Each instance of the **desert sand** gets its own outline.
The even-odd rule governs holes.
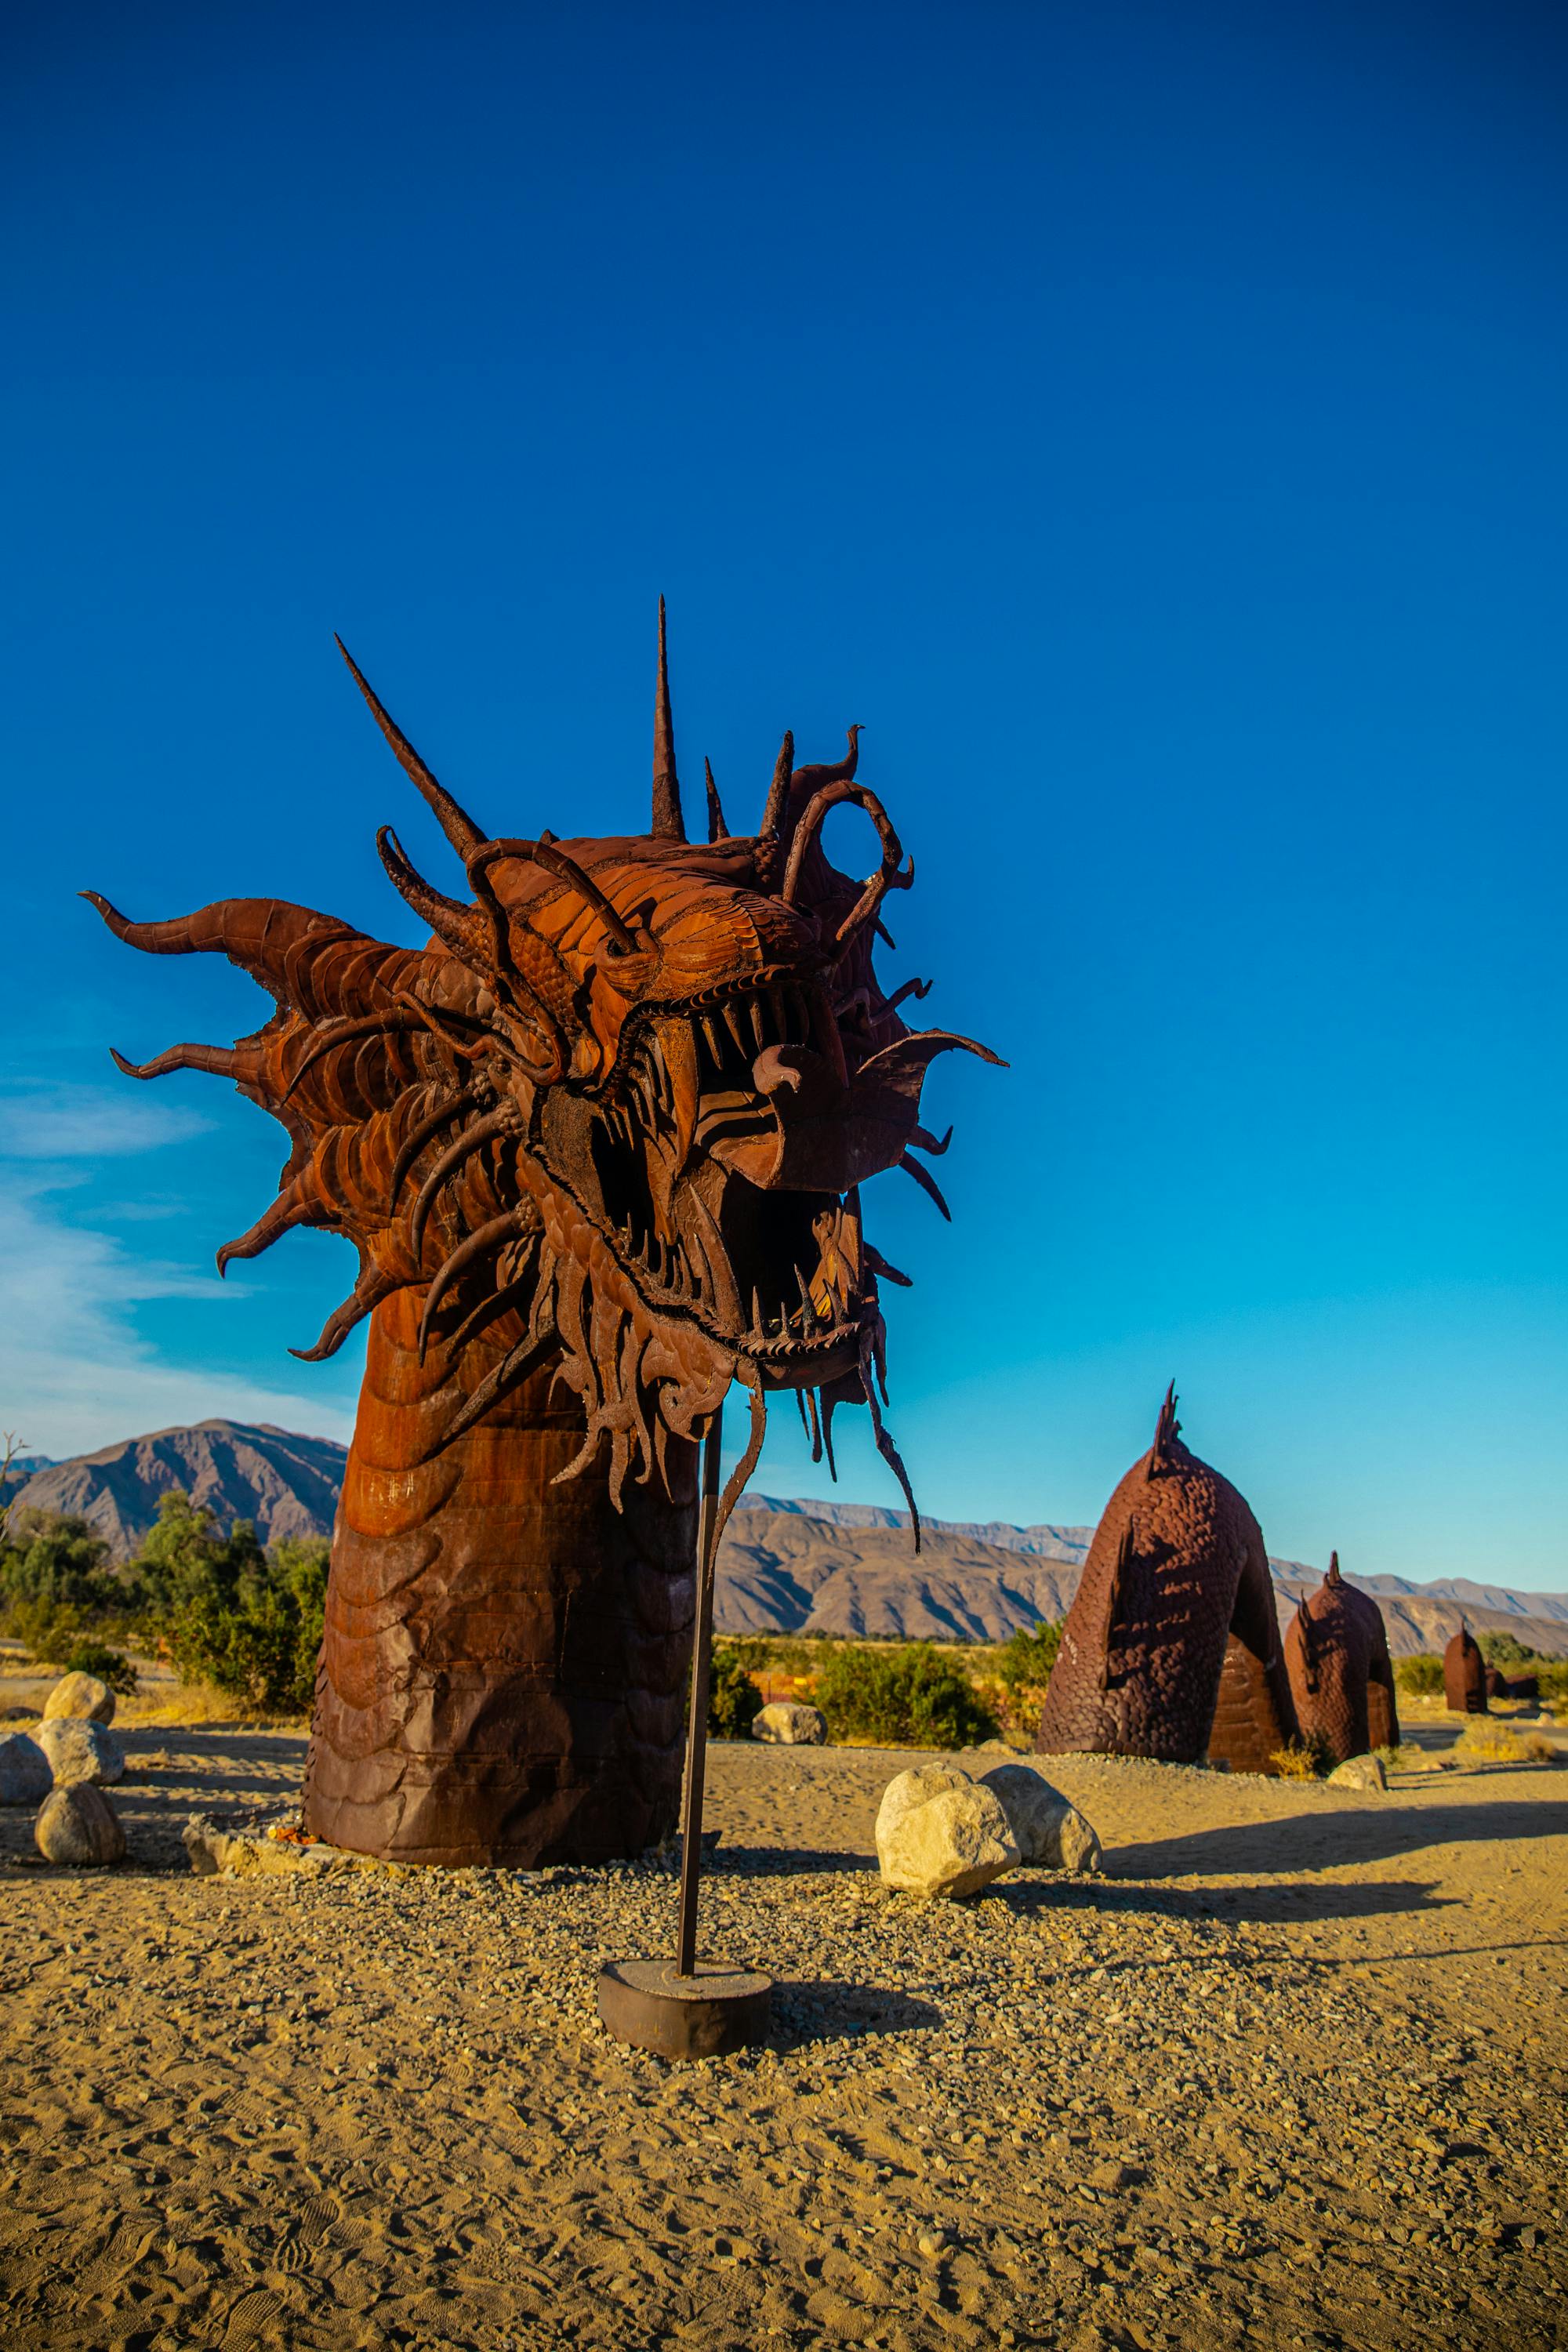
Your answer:
[[[1568,1778],[1550,1764],[1408,1774],[1380,1796],[1100,1759],[1052,1759],[1051,1775],[1092,1819],[1108,1850],[1102,1880],[1018,1872],[973,1904],[925,1906],[883,1893],[871,1859],[876,1798],[903,1754],[715,1745],[708,1821],[722,1836],[705,1890],[703,1946],[776,1975],[776,2032],[767,2052],[677,2069],[607,2041],[593,2011],[597,1961],[671,1948],[676,1891],[668,1864],[536,1874],[194,1876],[179,1838],[188,1815],[286,1811],[305,1750],[299,1734],[158,1726],[127,1729],[126,1865],[73,1874],[38,1861],[25,1811],[0,1812],[5,2140],[0,2223],[5,2342],[16,2348],[341,2347],[1546,2347],[1562,2341],[1568,1948]]]

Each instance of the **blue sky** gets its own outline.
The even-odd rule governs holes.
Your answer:
[[[215,1080],[120,1081],[106,1057],[250,1028],[259,1000],[228,967],[136,958],[72,896],[90,884],[138,916],[273,892],[412,940],[373,848],[383,822],[439,877],[440,842],[368,722],[331,645],[338,628],[439,772],[495,830],[619,830],[646,820],[654,597],[668,593],[682,765],[710,753],[732,815],[760,803],[783,725],[816,758],[864,721],[863,762],[919,861],[886,976],[935,975],[926,1017],[988,1039],[1012,1066],[940,1066],[927,1102],[955,1126],[949,1230],[901,1176],[873,1188],[876,1238],[918,1281],[892,1307],[892,1420],[924,1506],[942,1516],[1092,1520],[1176,1376],[1189,1440],[1244,1487],[1276,1552],[1366,1570],[1568,1584],[1559,1489],[1568,1405],[1563,1228],[1564,54],[1550,12],[1503,7],[577,7],[12,11],[0,39],[8,869],[0,1230],[8,1337],[0,1421],[52,1454],[216,1412],[348,1435],[360,1358],[295,1364],[353,1271],[343,1244],[300,1235],[217,1285],[211,1253],[259,1213],[282,1159],[280,1130]],[[775,1493],[824,1490],[783,1415],[757,1483]],[[843,1445],[842,1494],[895,1499],[863,1428]]]

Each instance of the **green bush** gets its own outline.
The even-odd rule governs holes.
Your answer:
[[[330,1547],[324,1538],[284,1539],[268,1555],[261,1550],[247,1522],[237,1522],[226,1546],[213,1539],[205,1554],[190,1548],[188,1579],[165,1616],[165,1638],[174,1664],[186,1680],[205,1681],[268,1713],[306,1714],[311,1708],[322,1631]]]
[[[1016,1628],[998,1651],[994,1670],[996,1679],[1012,1698],[1026,1690],[1045,1690],[1058,1652],[1063,1629],[1060,1622],[1049,1623],[1037,1621],[1033,1629]]]
[[[138,1678],[135,1668],[122,1652],[92,1639],[79,1640],[65,1657],[63,1663],[65,1673],[79,1672],[94,1676],[116,1693],[130,1696],[138,1689]]]
[[[979,1696],[963,1668],[925,1642],[892,1648],[845,1646],[831,1653],[816,1675],[813,1698],[826,1718],[834,1740],[860,1739],[881,1745],[957,1748],[997,1736],[997,1718]]]
[[[751,1727],[763,1704],[763,1694],[748,1672],[739,1645],[717,1645],[712,1654],[710,1684],[708,1727],[710,1737],[738,1739],[749,1736]]]
[[[19,1639],[32,1643],[18,1622],[18,1612],[31,1612],[33,1627],[40,1630],[63,1611],[88,1612],[113,1607],[121,1592],[118,1580],[102,1567],[109,1547],[81,1517],[29,1511],[7,1527],[4,1549],[0,1550],[0,1612]]]
[[[1396,1691],[1412,1696],[1441,1694],[1444,1688],[1443,1664],[1440,1657],[1433,1654],[1416,1654],[1395,1658],[1393,1663]]]

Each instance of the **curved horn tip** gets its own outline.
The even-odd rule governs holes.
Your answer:
[[[145,1075],[142,1067],[132,1062],[115,1048],[109,1047],[110,1055],[116,1067],[124,1075],[140,1079]]]

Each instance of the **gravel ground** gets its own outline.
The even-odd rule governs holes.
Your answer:
[[[294,1735],[162,1727],[127,1732],[132,1771],[118,1791],[132,1859],[113,1874],[50,1871],[31,1853],[29,1817],[0,1813],[4,2109],[0,2252],[6,2344],[16,2347],[476,2347],[832,2346],[1271,2347],[1546,2347],[1563,2342],[1568,1783],[1551,1765],[1410,1776],[1381,1798],[1089,1759],[1051,1767],[1108,1843],[1103,1881],[1021,1872],[965,1906],[885,1895],[868,1861],[876,1797],[903,1755],[715,1746],[708,1820],[723,1836],[705,1888],[703,1946],[775,1974],[776,2032],[766,2052],[676,2069],[607,2041],[592,2003],[598,1960],[670,1949],[676,1894],[669,1870],[195,1878],[177,1840],[189,1812],[288,1801],[304,1749]]]

